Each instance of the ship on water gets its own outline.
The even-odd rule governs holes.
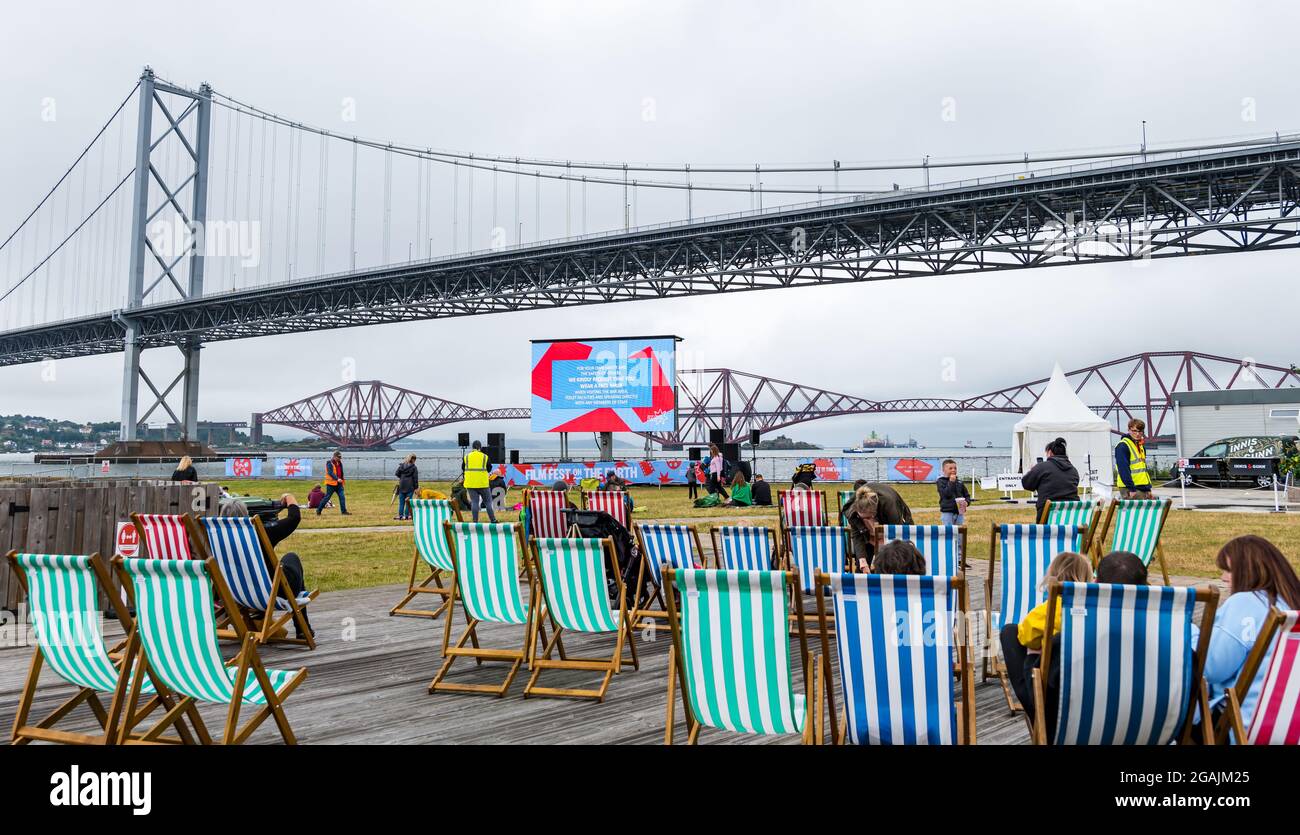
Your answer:
[[[916,439],[909,437],[907,442],[903,444],[894,444],[888,435],[882,438],[873,430],[871,435],[863,440],[860,447],[843,448],[842,452],[848,454],[870,454],[880,449],[925,449],[924,445],[920,444]]]

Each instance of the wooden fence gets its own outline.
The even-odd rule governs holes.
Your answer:
[[[113,557],[117,523],[130,521],[130,513],[194,513],[200,516],[215,514],[218,509],[219,489],[217,484],[178,484],[170,482],[132,479],[75,481],[47,479],[0,480],[0,557],[12,550],[34,553],[77,554],[99,553],[106,560]],[[0,559],[0,608],[14,610],[23,601],[22,589],[7,560]]]

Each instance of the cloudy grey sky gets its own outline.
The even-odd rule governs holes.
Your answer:
[[[131,87],[146,62],[168,79],[195,87],[202,81],[262,108],[343,132],[447,149],[565,159],[768,163],[956,157],[1137,144],[1145,118],[1152,144],[1300,129],[1296,55],[1260,34],[1293,31],[1300,8],[1288,3],[1074,3],[903,3],[648,2],[644,3],[226,3],[197,14],[163,4],[22,4],[8,9],[0,40],[0,223],[4,236],[31,209]],[[204,350],[201,413],[205,419],[236,419],[339,384],[342,365],[351,360],[357,374],[483,406],[527,405],[528,338],[564,335],[679,333],[692,364],[735,367],[870,397],[966,396],[1048,375],[1053,360],[1070,369],[1145,350],[1190,349],[1281,363],[1300,359],[1294,314],[1296,254],[1274,253],[877,283],[425,322],[216,344]],[[121,355],[60,362],[55,381],[42,381],[40,366],[0,368],[0,410],[84,420],[117,418]],[[870,429],[938,444],[1008,439],[1013,416],[898,416],[833,419],[794,428],[792,435],[833,444],[854,442]],[[637,219],[644,224],[685,216],[685,200],[675,192],[643,196]],[[590,230],[621,224],[621,197],[592,196]],[[450,236],[446,177],[433,180],[432,237]],[[556,186],[545,198],[541,235],[564,233],[563,189]],[[383,178],[373,163],[363,171],[360,202],[374,209]],[[379,225],[368,219],[359,233],[360,262],[377,259]],[[696,214],[748,208],[744,200],[697,197]],[[347,235],[346,204],[331,203],[330,244]],[[476,246],[487,246],[489,198],[478,191]],[[914,172],[859,178],[862,187],[917,182]],[[534,235],[531,191],[524,191],[525,240]],[[502,218],[513,215],[513,186],[501,184]],[[405,253],[410,235],[395,221],[392,249]],[[355,123],[341,124],[340,102],[354,102]],[[1246,314],[1247,327],[1220,321],[1232,309]],[[339,150],[329,169],[341,176],[347,162]],[[942,377],[945,358],[956,360],[956,378]],[[393,214],[415,206],[398,191]],[[523,425],[507,424],[494,428],[519,438]],[[50,99],[57,103],[57,120],[41,118]]]

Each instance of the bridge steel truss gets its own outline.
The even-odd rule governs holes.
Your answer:
[[[671,433],[642,433],[650,440],[667,446],[705,444],[711,429],[721,429],[729,442],[747,442],[752,429],[766,433],[804,422],[843,415],[936,412],[978,412],[1027,413],[1037,400],[1049,379],[1045,378],[962,399],[925,397],[875,401],[729,368],[678,371],[678,431]],[[1173,393],[1186,391],[1281,387],[1300,384],[1300,374],[1293,368],[1188,351],[1141,353],[1069,372],[1066,376],[1082,398],[1097,394],[1092,408],[1115,425],[1117,430],[1134,416],[1144,419],[1152,437],[1172,431]],[[528,419],[529,408],[483,410],[374,381],[349,383],[253,417],[254,436],[266,422],[308,431],[341,446],[364,449],[379,448],[426,429],[459,421]]]
[[[1075,171],[1044,172],[765,211],[371,269],[221,294],[196,295],[128,310],[130,345],[147,348],[405,321],[751,290],[1045,267],[1292,248],[1297,246],[1297,201],[1300,197],[1300,143],[1286,143],[1126,164],[1095,164]],[[122,351],[128,333],[115,313],[0,333],[0,365]]]
[[[529,408],[480,409],[377,381],[351,382],[267,412],[252,415],[253,438],[259,439],[262,425],[269,423],[297,428],[315,434],[329,442],[350,449],[385,449],[395,441],[428,429],[464,420],[493,420],[526,419],[530,413]]]

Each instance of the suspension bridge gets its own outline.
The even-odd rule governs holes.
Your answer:
[[[765,433],[806,422],[844,415],[939,412],[971,412],[1028,413],[1049,379],[1041,379],[966,398],[918,397],[880,401],[727,368],[679,371],[677,379],[679,428],[673,433],[642,433],[647,440],[669,447],[707,443],[710,430],[721,430],[728,443],[747,442],[753,429]],[[1097,413],[1113,423],[1118,433],[1131,417],[1143,418],[1153,439],[1171,431],[1174,392],[1300,386],[1300,375],[1295,368],[1187,351],[1134,354],[1067,373],[1067,379]],[[263,424],[283,425],[310,432],[334,444],[351,449],[385,449],[394,442],[424,430],[458,422],[529,419],[529,408],[479,409],[377,381],[354,382],[252,416],[253,439],[258,441]]]
[[[274,113],[204,85],[191,89],[146,71],[70,167],[0,245],[0,366],[123,352],[121,440],[134,441],[138,426],[161,412],[193,437],[198,418],[201,347],[218,341],[385,323],[776,288],[1291,248],[1296,246],[1300,136],[1278,134],[1209,143],[909,162],[845,162],[799,165],[596,162],[471,153],[350,135]],[[720,391],[788,385],[723,369],[709,372]],[[789,418],[781,409],[737,422],[773,429]],[[934,174],[973,176],[938,183]]]

